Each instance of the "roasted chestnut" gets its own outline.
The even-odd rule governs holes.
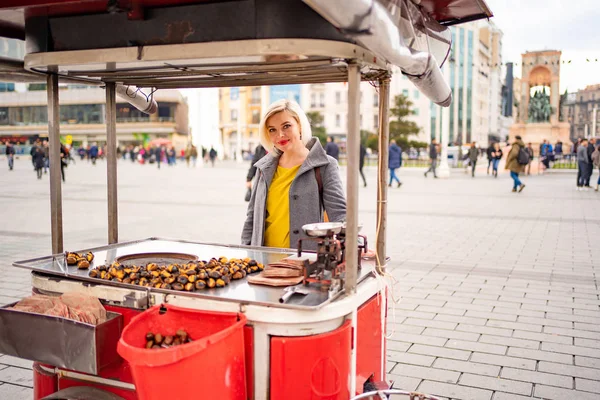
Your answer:
[[[146,341],[149,341],[154,340],[154,334],[152,332],[148,332],[146,335]]]
[[[206,282],[203,280],[197,280],[195,283],[195,289],[197,290],[201,290],[206,288]]]
[[[184,289],[184,285],[183,285],[180,283],[177,282],[172,284],[172,289],[175,290],[180,291]]]
[[[190,282],[190,283],[185,284],[185,287],[184,287],[186,291],[193,291],[194,289],[194,284]]]
[[[148,340],[145,345],[146,349],[149,349],[153,347],[154,346],[154,342],[152,340]]]
[[[174,340],[173,336],[172,336],[168,335],[170,336],[165,336],[163,343],[163,345],[167,345],[168,346],[172,345]]]
[[[207,286],[210,288],[214,288],[216,286],[216,282],[215,279],[211,278],[209,278],[207,282]]]
[[[189,281],[188,277],[185,275],[179,275],[177,278],[177,282],[182,284],[183,285],[187,284]]]
[[[161,344],[164,338],[163,337],[160,333],[158,333],[154,335],[154,343],[157,344]]]
[[[226,285],[223,279],[216,279],[216,287],[224,287]]]
[[[215,279],[220,279],[222,276],[223,275],[215,270],[214,270],[209,273],[209,277]]]

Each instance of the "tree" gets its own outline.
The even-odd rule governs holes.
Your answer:
[[[420,131],[420,129],[416,123],[407,119],[407,117],[414,114],[412,108],[413,104],[405,95],[399,95],[394,98],[394,107],[390,108],[390,113],[391,115],[389,125],[389,133],[390,139],[394,139],[398,144],[403,143],[408,144],[410,135],[417,135]]]
[[[327,141],[327,135],[325,127],[323,125],[324,118],[322,114],[315,111],[305,113],[310,123],[313,136],[318,138],[323,146],[325,146]]]

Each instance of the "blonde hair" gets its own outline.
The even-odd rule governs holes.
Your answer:
[[[312,132],[309,120],[299,104],[291,100],[282,99],[272,103],[267,109],[260,121],[259,128],[259,140],[263,147],[269,152],[274,152],[274,145],[270,137],[266,124],[268,119],[275,114],[286,111],[292,115],[292,116],[300,126],[300,131],[301,141],[306,145],[312,137]]]

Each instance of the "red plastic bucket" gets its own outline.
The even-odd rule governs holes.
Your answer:
[[[246,399],[246,386],[243,329],[246,323],[246,318],[243,314],[202,311],[167,305],[153,307],[133,318],[123,331],[118,346],[118,352],[130,364],[137,392],[140,399],[179,399]],[[184,329],[193,342],[164,349],[145,349],[145,335],[149,332],[165,335],[174,335],[178,329]]]

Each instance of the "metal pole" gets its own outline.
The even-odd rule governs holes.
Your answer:
[[[440,164],[438,170],[438,177],[443,178],[450,178],[450,168],[448,162],[448,148],[449,142],[450,120],[450,111],[449,107],[442,107],[436,106],[438,109],[439,120],[441,121],[441,145]],[[447,81],[449,81],[449,63],[445,63],[443,70],[444,76]]]
[[[359,66],[355,64],[350,64],[348,68],[348,95],[347,164],[347,217],[346,240],[349,244],[346,248],[346,266],[345,287],[346,295],[351,295],[356,292],[358,251],[357,243],[358,239],[358,178],[360,143],[359,118],[360,112],[360,82],[361,78],[360,73]]]
[[[379,128],[380,132],[378,144],[378,178],[376,234],[376,262],[377,268],[381,271],[385,270],[386,252],[387,208],[387,187],[386,183],[388,166],[389,116],[390,76],[380,80],[379,91]]]
[[[63,235],[62,212],[61,166],[60,139],[60,121],[59,104],[58,75],[54,74],[50,74],[47,78],[48,118],[49,140],[50,183],[51,217],[51,227],[52,249],[53,254],[63,253]]]
[[[117,185],[117,150],[116,127],[116,87],[115,83],[106,83],[106,114],[107,136],[106,154],[107,160],[107,184],[108,216],[108,244],[113,244],[118,242],[118,208]]]

